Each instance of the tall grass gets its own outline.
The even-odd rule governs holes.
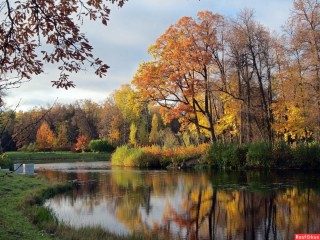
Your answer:
[[[112,155],[111,160],[112,165],[118,166],[133,167],[166,167],[169,165],[177,166],[182,164],[190,160],[196,161],[202,157],[205,153],[210,145],[204,144],[202,145],[196,146],[178,147],[169,149],[165,148],[155,145],[146,147],[138,148],[133,148],[128,146],[124,146],[118,147]]]
[[[246,146],[239,146],[233,143],[229,144],[219,143],[213,143],[207,152],[205,158],[207,159],[207,163],[212,166],[218,168],[240,168],[244,166],[247,152],[248,150]]]
[[[211,145],[205,156],[205,162],[215,168],[233,168],[237,169],[242,168],[292,168],[309,169],[320,168],[320,144],[300,144],[295,147],[282,142],[278,142],[273,144],[266,142],[261,142],[259,143],[253,143],[241,146],[232,143],[230,144],[223,144],[215,143]]]
[[[248,145],[248,149],[246,161],[246,166],[249,167],[257,168],[262,167],[266,168],[267,167],[271,167],[272,159],[272,144],[268,142],[261,142],[259,143],[253,143]]]
[[[293,162],[296,167],[303,168],[316,168],[320,166],[320,146],[317,144],[300,144],[294,149],[293,150]]]
[[[234,143],[225,144],[221,143],[215,143],[211,145],[205,144],[197,146],[177,147],[169,149],[154,145],[140,148],[134,148],[126,146],[118,147],[112,157],[112,165],[131,167],[164,167],[171,166],[176,167],[183,166],[187,163],[202,165],[208,165],[214,168],[230,168],[234,169],[253,168],[320,168],[320,145],[314,144],[301,144],[295,147],[289,145],[283,142],[279,142],[272,144],[268,142],[261,142],[244,145],[238,145]]]
[[[124,145],[125,146],[118,147],[114,153],[112,154],[111,161],[112,165],[116,166],[133,167],[151,167],[155,164],[153,163],[152,163],[148,157],[148,155],[140,148],[135,148]]]

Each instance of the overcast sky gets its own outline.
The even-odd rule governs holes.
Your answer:
[[[94,70],[89,68],[84,72],[80,72],[72,77],[76,84],[76,88],[67,90],[61,89],[56,89],[51,87],[51,81],[56,80],[59,73],[56,66],[50,65],[46,66],[45,73],[39,76],[35,77],[29,82],[23,84],[20,88],[9,91],[5,100],[8,107],[15,107],[21,98],[21,101],[19,109],[26,110],[36,107],[50,105],[58,98],[57,102],[64,103],[71,103],[81,99],[91,99],[99,103],[103,102],[114,90],[118,89],[122,84],[130,83],[132,78],[140,63],[144,60],[149,60],[150,58],[147,53],[148,47],[155,42],[158,37],[172,24],[175,24],[181,17],[186,16],[195,17],[198,11],[207,10],[229,17],[235,17],[240,10],[246,8],[254,9],[256,18],[261,23],[273,30],[280,31],[280,27],[284,24],[292,8],[293,0],[180,0],[130,0],[122,8],[112,7],[111,17],[107,27],[102,26],[99,22],[93,22],[85,23],[83,30],[86,34],[94,48],[94,54],[107,63],[110,67],[106,77],[100,78],[94,74]]]

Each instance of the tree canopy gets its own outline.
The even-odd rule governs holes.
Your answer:
[[[70,1],[58,0],[51,0],[47,1],[37,0],[22,0],[18,1],[2,0],[0,3],[0,32],[1,36],[0,43],[0,90],[17,87],[22,83],[31,79],[32,75],[38,75],[44,72],[44,63],[55,64],[57,62],[60,73],[56,80],[52,81],[52,85],[58,88],[65,88],[74,87],[75,83],[69,79],[69,74],[80,71],[85,63],[89,63],[95,70],[95,74],[101,77],[105,75],[109,66],[100,59],[95,57],[92,52],[93,48],[90,44],[86,36],[81,30],[81,25],[87,20],[100,20],[103,25],[107,25],[110,13],[109,3],[116,4],[121,8],[127,0],[113,0],[109,1],[93,0],[74,0]]]
[[[236,17],[229,19],[223,16],[207,11],[199,12],[197,18],[183,17],[175,24],[171,25],[148,50],[153,60],[141,64],[132,82],[146,99],[161,106],[164,117],[168,119],[178,119],[181,124],[182,130],[196,131],[199,138],[202,132],[212,141],[219,140],[225,141],[250,142],[258,140],[270,140],[279,139],[303,141],[320,140],[320,29],[320,6],[318,0],[295,0],[283,35],[279,37],[255,19],[253,10],[243,9]]]

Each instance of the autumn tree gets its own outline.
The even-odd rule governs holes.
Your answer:
[[[216,137],[214,128],[214,124],[216,119],[215,112],[215,105],[216,97],[213,93],[213,90],[223,88],[223,84],[226,80],[226,72],[223,59],[224,55],[223,40],[223,34],[225,26],[224,18],[220,15],[205,11],[198,13],[198,18],[195,20],[189,17],[184,17],[179,20],[177,24],[170,26],[168,30],[150,47],[149,52],[153,57],[153,61],[142,63],[139,68],[133,80],[133,84],[141,91],[153,101],[168,109],[166,116],[170,119],[178,118],[187,121],[191,124],[195,124],[199,136],[200,134],[200,129],[205,129],[209,134],[211,141],[215,141]],[[204,125],[200,123],[199,116],[205,119]]]
[[[138,145],[137,144],[137,127],[135,123],[131,123],[130,128],[129,143],[134,146]]]
[[[44,121],[40,126],[37,132],[36,137],[36,141],[38,145],[39,149],[47,150],[52,148],[52,147],[54,143],[54,134],[50,127],[48,123]]]
[[[50,110],[50,108],[43,112],[37,109],[33,109],[27,112],[24,112],[20,111],[16,113],[15,122],[13,129],[12,139],[13,139],[16,144],[17,148],[22,148],[20,147],[26,146],[31,143],[35,143],[36,141],[36,137],[37,131],[39,128],[46,115]]]
[[[124,142],[125,141],[121,141],[121,130],[120,130],[122,125],[121,124],[121,119],[116,117],[113,117],[111,122],[110,125],[110,129],[108,133],[108,137],[113,145],[117,146]]]
[[[275,79],[276,52],[274,46],[275,40],[267,28],[255,20],[253,11],[246,9],[239,13],[236,19],[232,20],[230,35],[234,35],[229,38],[230,51],[238,80],[238,92],[236,96],[243,101],[246,106],[246,127],[247,135],[246,140],[250,142],[252,138],[252,126],[257,124],[256,128],[263,139],[267,139],[272,142],[273,136],[272,123],[273,119],[271,109],[271,105],[275,98],[273,94],[272,84]]]
[[[59,127],[58,129],[58,133],[56,139],[55,137],[54,146],[57,149],[65,149],[69,148],[69,144],[68,133],[67,125],[66,123],[62,123]]]
[[[302,137],[308,137],[308,131],[315,132],[314,136],[315,140],[319,141],[320,131],[320,34],[319,30],[320,24],[320,6],[318,0],[295,0],[293,6],[293,11],[292,11],[285,29],[286,29],[287,43],[286,48],[287,52],[288,66],[282,76],[289,76],[295,84],[291,84],[293,93],[294,99],[288,99],[293,105],[292,107],[296,108],[296,116],[290,116],[293,117],[304,119],[304,124],[300,128],[300,137],[302,132],[305,131]],[[287,105],[290,104],[287,100]],[[284,82],[287,84],[288,80]]]
[[[85,135],[89,137],[91,139],[97,139],[98,135],[97,128],[99,120],[99,116],[100,106],[96,103],[90,100],[86,99],[87,100],[80,100],[75,102],[72,107],[73,109],[73,115],[71,119],[71,124],[75,127],[77,132],[77,136],[81,135]]]
[[[88,149],[89,139],[88,137],[84,135],[80,135],[77,139],[77,141],[74,148],[75,148],[76,152],[77,151],[85,152]]]
[[[94,57],[92,53],[93,48],[85,35],[81,30],[81,26],[85,20],[100,20],[103,25],[107,25],[110,13],[109,2],[116,3],[121,8],[126,0],[98,1],[46,1],[30,0],[16,1],[2,0],[0,4],[1,21],[0,26],[1,37],[0,42],[0,64],[1,68],[0,77],[0,90],[19,86],[22,82],[30,80],[33,75],[38,75],[44,72],[44,63],[59,64],[60,75],[57,80],[52,81],[53,86],[67,88],[76,86],[73,81],[69,80],[69,73],[75,73],[82,70],[84,64],[87,62],[95,69],[95,73],[101,77],[106,73],[108,66],[99,59]]]
[[[151,131],[149,137],[149,142],[152,143],[157,144],[159,141],[159,126],[158,117],[155,113],[152,118],[151,129]]]
[[[122,141],[123,143],[127,143],[129,140],[130,129],[131,123],[136,123],[136,127],[139,122],[141,122],[143,115],[145,101],[139,95],[129,84],[125,84],[120,87],[121,88],[115,91],[113,96],[116,107],[119,109],[122,116],[123,122],[121,135]]]

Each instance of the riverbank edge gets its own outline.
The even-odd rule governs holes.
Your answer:
[[[0,171],[0,178],[3,178],[3,183],[0,189],[1,200],[0,213],[3,217],[0,221],[1,230],[0,231],[0,239],[42,239],[55,239],[68,240],[103,239],[112,240],[145,239],[139,236],[121,236],[108,232],[100,227],[85,227],[78,229],[73,228],[63,223],[58,223],[57,219],[51,211],[51,210],[43,206],[45,200],[58,194],[65,193],[72,190],[72,183],[66,183],[52,182],[40,177],[14,174],[7,174]]]
[[[194,146],[181,147],[166,149],[156,145],[144,147],[138,147],[127,145],[121,146],[117,148],[111,157],[111,166],[147,168],[162,168],[185,169],[189,168],[202,169],[204,168],[217,169],[249,170],[254,169],[266,170],[277,169],[299,169],[303,170],[320,169],[320,145],[315,143],[307,144],[302,143],[294,147],[282,142],[277,143],[261,142],[243,145],[239,145],[234,143],[223,143],[205,144]]]
[[[31,163],[35,164],[56,163],[66,163],[83,162],[110,161],[111,157],[111,153],[99,153],[87,152],[83,153],[63,152],[6,152],[0,154],[0,167],[13,171],[13,165],[16,163],[26,164]]]

